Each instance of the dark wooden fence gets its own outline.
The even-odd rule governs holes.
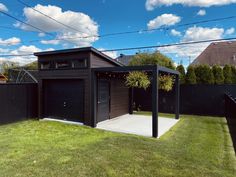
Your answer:
[[[236,85],[180,85],[180,113],[183,114],[205,115],[212,116],[224,116],[225,114],[224,93],[228,92],[236,96]],[[134,97],[135,107],[140,109],[144,111],[151,111],[151,90],[149,89],[145,90],[141,89],[134,89]],[[169,92],[159,91],[159,111],[167,113],[174,113],[175,103],[175,95],[174,91]]]
[[[29,118],[32,118],[37,117],[37,84],[0,84],[0,124],[2,124],[14,122],[22,120]]]
[[[236,97],[231,96],[233,95],[225,94],[225,116],[227,120],[228,125],[232,139],[234,145],[234,149],[236,149]]]

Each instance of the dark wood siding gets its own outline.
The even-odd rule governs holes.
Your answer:
[[[77,52],[73,53],[69,53],[59,54],[48,55],[42,56],[38,58],[38,61],[42,61],[55,60],[73,59],[78,59],[89,58],[90,56],[89,52]]]
[[[90,67],[92,68],[107,67],[112,67],[116,66],[115,64],[105,59],[100,56],[97,55],[93,53],[91,53],[90,62]]]
[[[124,80],[118,79],[115,79],[111,80],[111,85],[110,94],[111,98],[110,103],[110,118],[114,118],[118,116],[119,116],[130,113],[129,112],[129,90],[125,85]]]
[[[43,118],[42,117],[43,113],[42,107],[43,101],[42,102],[43,94],[43,85],[42,87],[43,82],[41,81],[48,79],[83,79],[84,81],[84,122],[86,125],[90,125],[91,122],[90,117],[90,94],[90,70],[88,69],[82,69],[78,70],[57,70],[49,71],[51,70],[45,71],[40,71],[39,74],[40,81],[39,82],[39,117]]]

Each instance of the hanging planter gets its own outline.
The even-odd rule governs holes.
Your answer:
[[[146,90],[150,85],[151,83],[150,79],[147,73],[146,72],[136,71],[132,71],[134,72],[129,72],[129,73],[126,78],[126,82],[125,83],[127,87],[140,88],[142,88]],[[159,90],[160,89],[168,92],[172,90],[174,84],[174,80],[173,76],[169,75],[160,75],[158,79]]]
[[[135,72],[129,72],[128,76],[126,78],[126,83],[125,81],[126,86],[130,87],[141,88],[145,89],[145,90],[149,87],[150,83],[151,83],[149,78],[147,74],[148,73],[137,71],[133,71]]]

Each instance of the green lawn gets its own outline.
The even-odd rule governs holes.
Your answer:
[[[204,177],[211,176],[213,177],[236,176],[236,160],[225,119],[221,118],[202,117],[192,116],[182,116],[179,122],[166,134],[159,139],[147,138],[131,135],[126,135],[98,130],[81,126],[69,125],[53,122],[27,121],[0,126],[0,176],[9,177],[21,176],[24,177],[32,176],[59,177],[73,177],[86,176],[91,177],[95,176],[100,177],[104,176],[119,177],[133,176],[136,177],[143,177],[147,176],[154,177],[158,176],[163,177],[167,176],[192,177]]]

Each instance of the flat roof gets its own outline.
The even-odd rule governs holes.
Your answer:
[[[123,64],[110,57],[103,53],[93,47],[83,47],[81,48],[66,49],[60,50],[49,51],[41,52],[37,52],[33,54],[36,56],[43,56],[59,54],[75,53],[78,52],[92,52],[96,54],[101,56],[107,60],[114,63],[119,66],[123,66]]]

